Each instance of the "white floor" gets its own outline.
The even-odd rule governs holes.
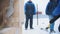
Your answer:
[[[24,24],[26,23],[23,24],[22,29],[22,34],[49,34],[49,29],[48,32],[44,30],[41,30],[41,28],[44,28],[45,30],[45,28],[49,23],[49,19],[47,18],[39,18],[38,21],[38,26],[37,23],[37,19],[35,17],[33,20],[33,25],[34,29],[31,30],[28,25],[28,29],[26,31],[24,27],[26,26]],[[54,34],[60,34],[60,32],[58,32],[58,27],[60,19],[58,19],[55,23],[55,29],[56,33],[51,33]]]

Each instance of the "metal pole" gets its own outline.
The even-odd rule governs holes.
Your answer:
[[[38,3],[37,5],[37,26],[38,24]]]

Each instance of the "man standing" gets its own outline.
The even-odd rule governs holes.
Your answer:
[[[33,29],[33,16],[35,13],[35,5],[31,2],[33,1],[29,0],[25,5],[25,12],[26,18],[25,29],[29,28],[28,27],[28,22],[30,18],[30,29]]]

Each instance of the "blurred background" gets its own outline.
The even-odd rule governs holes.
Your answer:
[[[48,15],[45,14],[46,7],[48,2],[50,1],[48,0],[31,0],[35,5],[36,9],[36,13],[33,17],[33,28],[35,28],[31,30],[29,26],[30,22],[28,22],[28,28],[29,29],[25,30],[25,21],[26,23],[25,14],[24,17],[24,22],[22,26],[22,34],[49,34],[49,30],[48,28],[48,32],[44,29],[48,26],[49,22],[49,18]],[[58,27],[60,23],[59,24],[60,19],[58,19],[55,23],[55,24],[54,28],[55,26],[54,31],[55,29],[56,33],[51,33],[54,34],[59,34],[58,29]],[[29,0],[24,0],[24,6],[25,4],[25,3]],[[43,28],[43,30],[40,29]]]

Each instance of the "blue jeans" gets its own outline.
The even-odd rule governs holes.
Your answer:
[[[54,27],[55,23],[51,23],[53,24],[50,24],[50,30],[54,30]],[[50,15],[49,14],[49,18],[50,20],[54,18],[54,16]]]

